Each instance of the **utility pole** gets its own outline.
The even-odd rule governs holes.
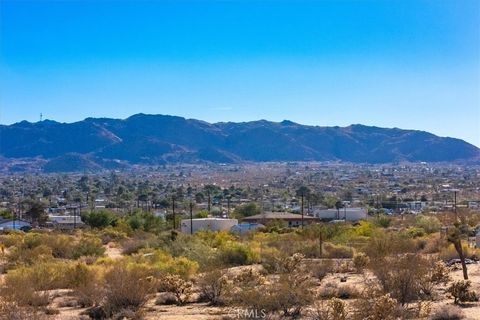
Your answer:
[[[459,219],[458,218],[457,209],[457,190],[454,190],[454,204],[455,220]]]
[[[227,218],[230,218],[230,207],[231,195],[228,195],[227,198]]]
[[[301,226],[303,230],[304,224],[304,195],[302,191],[301,196]]]
[[[210,190],[207,191],[208,197],[208,212],[210,216],[211,213],[211,194]]]
[[[192,236],[193,234],[193,203],[190,199],[189,207],[190,211],[190,230]]]
[[[176,228],[176,222],[175,205],[175,196],[172,196],[172,206],[173,222],[173,230],[177,229]]]

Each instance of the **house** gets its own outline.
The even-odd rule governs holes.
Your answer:
[[[243,218],[243,222],[250,223],[260,223],[265,225],[270,222],[279,220],[287,223],[289,227],[298,227],[302,225],[302,215],[298,214],[277,212],[267,212],[260,214],[251,216]],[[303,218],[303,224],[307,225],[318,221],[318,219],[310,216],[304,215]]]
[[[318,209],[314,210],[313,215],[317,218],[323,220],[340,220],[355,221],[362,220],[367,218],[367,209],[359,207],[357,208],[342,208],[338,210],[336,209]]]
[[[0,230],[18,230],[27,231],[31,229],[32,228],[31,224],[23,220],[21,220],[15,219],[17,220],[6,219],[0,218]]]
[[[59,215],[57,216],[51,215],[48,216],[47,226],[57,229],[63,230],[67,230],[77,228],[81,228],[85,227],[85,225],[80,216],[72,215]]]
[[[194,233],[201,230],[222,231],[229,231],[234,226],[238,224],[238,219],[211,218],[199,218],[195,219],[185,219],[181,220],[181,233],[189,233],[193,232]]]

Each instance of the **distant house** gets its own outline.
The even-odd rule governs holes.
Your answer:
[[[61,215],[57,216],[49,215],[48,217],[47,226],[57,229],[63,230],[67,230],[77,228],[81,228],[85,227],[85,225],[80,216],[66,215]]]
[[[338,210],[336,209],[320,209],[314,210],[313,215],[317,218],[323,220],[340,220],[355,221],[362,220],[367,218],[367,209],[359,207],[357,208],[342,208]]]
[[[0,218],[0,230],[14,230],[12,229],[18,230],[27,231],[31,229],[32,228],[31,224],[23,220],[13,220]]]
[[[210,218],[199,218],[197,219],[183,219],[181,222],[181,232],[186,233],[190,233],[191,231],[195,232],[203,230],[218,231],[229,231],[234,226],[238,224],[238,219]]]
[[[278,220],[286,222],[288,225],[288,227],[298,227],[302,225],[302,216],[299,214],[288,213],[274,212],[267,212],[260,214],[251,216],[243,218],[243,222],[251,223],[255,223],[266,224],[270,222]],[[310,216],[304,215],[303,220],[304,226],[312,223],[318,221],[318,219]]]

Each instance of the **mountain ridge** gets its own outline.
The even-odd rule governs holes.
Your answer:
[[[341,161],[357,163],[383,163],[428,161],[433,162],[476,161],[480,158],[480,149],[460,139],[437,136],[426,131],[385,128],[355,124],[344,127],[302,125],[289,120],[274,122],[266,120],[243,122],[219,122],[215,123],[169,115],[155,115],[138,113],[125,119],[97,118],[90,117],[77,122],[65,123],[49,120],[34,123],[23,121],[9,125],[0,125],[0,156],[7,159],[38,158],[47,160],[46,170],[50,171],[72,171],[82,170],[83,165],[94,169],[111,168],[114,163],[133,164],[196,163],[201,162],[228,163],[278,161]],[[71,170],[67,163],[72,163]]]

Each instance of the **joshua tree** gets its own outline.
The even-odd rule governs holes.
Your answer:
[[[453,244],[459,256],[462,266],[464,280],[468,280],[467,267],[465,261],[465,257],[462,246],[462,239],[468,235],[468,224],[464,223],[457,220],[452,227],[448,228],[448,233],[447,240]]]

